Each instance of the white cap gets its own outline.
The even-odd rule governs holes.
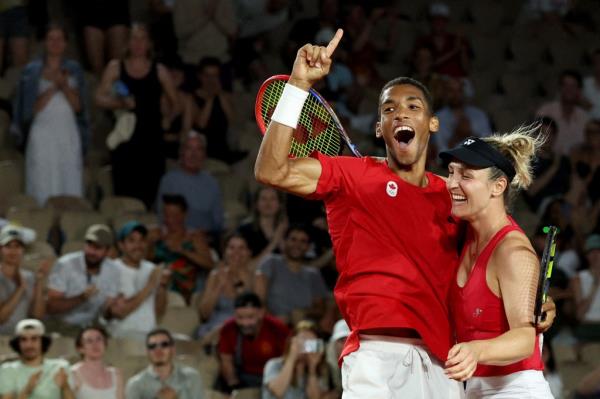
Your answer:
[[[345,320],[341,319],[342,320],[338,320],[334,326],[332,335],[330,339],[332,341],[336,341],[342,338],[345,338],[350,335],[350,330]]]
[[[42,322],[36,319],[23,319],[17,323],[14,334],[16,336],[20,336],[27,332],[32,332],[42,337],[45,333],[45,327]]]

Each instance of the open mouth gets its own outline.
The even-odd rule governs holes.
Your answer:
[[[466,202],[466,197],[462,195],[453,193],[452,195],[451,193],[452,199],[452,201],[456,203],[461,203]]]
[[[408,146],[415,136],[415,132],[414,131],[411,127],[407,126],[399,126],[394,132],[394,137],[396,141],[400,144],[404,146]]]

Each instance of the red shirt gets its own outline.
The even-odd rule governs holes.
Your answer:
[[[458,225],[450,219],[450,198],[443,179],[427,172],[428,186],[423,188],[406,183],[391,171],[386,163],[371,158],[329,157],[317,154],[322,170],[316,191],[310,198],[323,199],[325,203],[330,234],[332,239],[339,276],[334,293],[341,312],[353,333],[346,342],[342,356],[359,349],[358,332],[365,329],[412,328],[418,332],[431,352],[441,360],[446,360],[451,341],[451,335],[447,305],[447,296],[450,285],[456,273],[457,259],[457,237]]]
[[[287,326],[277,319],[269,315],[265,315],[259,332],[256,337],[242,336],[242,371],[245,373],[262,376],[265,363],[272,358],[282,356],[284,349],[286,340],[290,332]],[[237,342],[238,328],[233,318],[225,322],[220,332],[218,348],[219,353],[223,354],[227,354],[235,356]]]
[[[522,231],[516,223],[511,219],[511,224],[498,231],[486,246],[477,259],[464,287],[459,287],[456,281],[452,284],[450,296],[452,314],[458,342],[491,339],[497,337],[510,329],[502,300],[491,291],[487,284],[486,277],[487,264],[495,248],[510,231]],[[536,337],[534,352],[530,357],[521,361],[505,366],[478,365],[474,376],[501,376],[524,370],[543,370],[543,362],[542,362],[538,337]],[[463,248],[467,248],[468,243]]]

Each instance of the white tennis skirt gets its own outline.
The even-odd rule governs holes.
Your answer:
[[[545,379],[542,371],[532,370],[525,370],[504,376],[482,377],[473,377],[467,381],[466,390],[467,399],[483,398],[504,399],[516,398],[523,399],[547,399],[554,398],[550,390],[549,384]]]

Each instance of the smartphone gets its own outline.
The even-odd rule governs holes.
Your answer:
[[[303,346],[303,352],[306,353],[319,353],[323,351],[324,347],[324,341],[321,339],[309,339],[304,341]]]

